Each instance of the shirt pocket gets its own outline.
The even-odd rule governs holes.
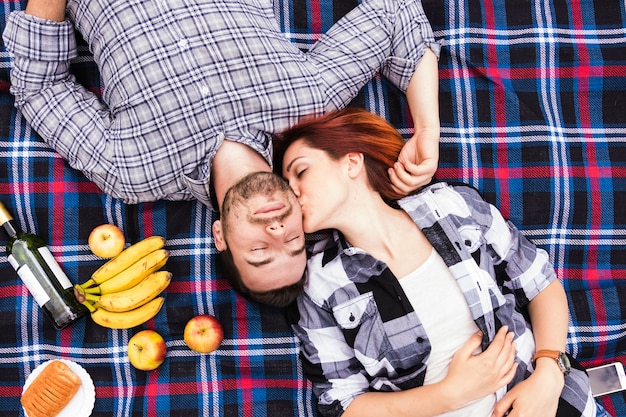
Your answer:
[[[188,175],[182,174],[181,178],[186,188],[191,194],[195,198],[210,208],[213,208],[211,199],[210,178],[210,170],[208,166],[200,164],[192,174]]]
[[[370,365],[379,361],[388,353],[391,347],[386,333],[372,293],[367,293],[358,296],[338,305],[332,309],[337,324],[341,330],[348,345],[353,348],[366,368]]]
[[[485,240],[479,227],[474,225],[464,225],[459,228],[459,233],[461,240],[463,244],[470,253],[473,253],[479,250],[484,244]]]
[[[373,303],[374,301],[371,293],[366,293],[352,299],[336,306],[333,310],[335,318],[340,328],[344,330],[352,330],[358,327],[363,320],[367,320],[375,311]]]

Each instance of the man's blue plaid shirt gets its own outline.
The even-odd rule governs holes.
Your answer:
[[[271,164],[271,136],[306,116],[345,106],[378,71],[404,91],[425,49],[429,47],[438,54],[439,48],[419,1],[367,0],[341,19],[306,54],[280,32],[270,0],[137,0],[121,1],[99,0],[69,0],[66,21],[59,23],[38,19],[20,12],[11,13],[4,34],[7,49],[14,57],[11,75],[11,90],[26,119],[48,144],[107,193],[130,203],[160,199],[181,200],[196,198],[210,206],[210,167],[213,156],[225,138],[246,144],[258,152]],[[75,81],[69,73],[69,61],[77,55],[74,27],[81,33],[92,52],[103,82],[102,101]]]

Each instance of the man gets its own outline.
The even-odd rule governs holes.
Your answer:
[[[285,192],[266,189],[264,177],[271,174],[271,134],[292,125],[302,117],[344,107],[378,71],[406,92],[416,131],[390,174],[397,187],[408,192],[429,181],[437,167],[439,128],[437,97],[437,56],[439,49],[419,1],[367,0],[339,21],[307,54],[300,51],[279,32],[270,0],[158,1],[62,0],[29,0],[25,11],[11,14],[3,35],[7,49],[14,56],[11,90],[26,119],[51,147],[105,192],[130,204],[160,199],[187,200],[195,198],[211,207],[215,201],[223,216],[214,225],[218,250],[228,250],[244,278],[252,277],[252,290],[267,291],[267,282],[255,289],[254,278],[271,276],[280,287],[299,281],[305,263],[299,206]],[[70,59],[76,56],[74,27],[82,34],[93,54],[104,84],[102,101],[77,83],[68,71]],[[243,179],[263,188],[264,192],[243,185],[248,196],[226,211],[222,205],[228,190]],[[245,208],[249,213],[223,234],[222,222]],[[289,224],[299,235],[294,241],[284,222],[290,215],[296,218]],[[235,244],[254,234],[262,239]],[[262,242],[264,255],[251,259],[248,255],[258,253]],[[250,226],[242,237],[243,224]]]

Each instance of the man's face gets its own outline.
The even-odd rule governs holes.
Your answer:
[[[221,223],[223,235],[215,232],[216,244],[219,250],[223,240],[230,250],[237,268],[245,285],[254,292],[265,292],[294,284],[301,279],[306,264],[305,240],[302,225],[302,213],[296,198],[288,184],[276,175],[266,172],[258,172],[246,176],[228,191],[222,208]]]

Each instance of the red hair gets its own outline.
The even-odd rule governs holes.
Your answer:
[[[393,190],[387,170],[395,163],[401,150],[405,143],[404,139],[394,127],[383,118],[365,110],[356,108],[347,108],[328,113],[319,117],[304,119],[295,125],[279,134],[274,139],[274,147],[275,169],[278,173],[282,173],[282,160],[285,152],[292,143],[298,140],[303,140],[307,146],[325,151],[332,159],[338,159],[350,152],[358,152],[364,155],[365,167],[370,184],[375,191],[381,194],[384,200],[390,203],[405,196]]]

